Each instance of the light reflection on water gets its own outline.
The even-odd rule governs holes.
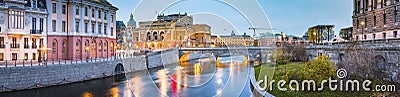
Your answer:
[[[225,65],[228,64],[227,67],[223,66],[223,67],[216,66],[217,63],[209,60],[202,59],[190,61],[183,66],[179,63],[165,66],[162,68],[158,68],[140,72],[129,73],[124,76],[111,77],[89,81],[70,84],[52,87],[4,93],[0,93],[0,97],[105,97],[134,97],[132,96],[141,97],[150,97],[169,96],[176,97],[181,96],[185,97],[189,96],[194,97],[206,97],[218,95],[237,96],[250,96],[249,85],[247,78],[248,74],[248,66],[243,66],[242,63],[246,60],[236,57],[230,58],[222,58],[218,59]]]

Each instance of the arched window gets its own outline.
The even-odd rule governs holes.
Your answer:
[[[96,46],[97,48],[96,44],[97,44],[95,40],[93,40],[91,44],[92,50],[91,52],[92,56],[92,57],[96,57],[96,51],[97,50]]]
[[[90,50],[89,44],[89,40],[86,40],[85,44],[85,48],[86,58],[89,59],[89,52],[90,54],[89,50]]]
[[[153,32],[153,36],[155,41],[159,40],[158,39],[158,36],[157,38],[158,34],[157,32]]]
[[[161,36],[161,40],[164,40],[165,36],[164,32],[161,32],[160,35]]]
[[[147,41],[151,41],[151,36],[150,32],[147,32],[147,38],[148,36]]]
[[[57,49],[58,51],[57,46],[57,40],[54,40],[52,43],[52,52],[53,58],[57,58],[58,57],[57,52],[58,52]]]
[[[98,44],[98,51],[101,52],[102,52],[102,45],[103,47],[102,42],[100,39],[100,42]]]
[[[112,41],[110,44],[111,51],[111,55],[115,54],[114,53],[114,43]]]
[[[66,55],[67,49],[67,41],[65,40],[63,40],[62,45],[62,53],[63,57],[64,57],[68,56]]]
[[[103,48],[104,46],[104,52],[107,52],[108,48],[107,43],[107,41],[105,41],[104,44]]]
[[[81,59],[81,49],[80,51],[81,47],[81,44],[80,46],[81,42],[82,41],[78,40],[76,42],[76,48],[75,46],[76,53],[75,51],[76,55],[75,53],[76,56],[74,57]]]

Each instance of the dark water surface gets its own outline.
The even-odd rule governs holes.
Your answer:
[[[224,66],[217,66],[215,62],[208,60],[201,59],[190,61],[184,65],[179,65],[183,63],[174,64],[153,69],[110,77],[88,81],[44,88],[11,92],[0,93],[0,97],[136,97],[153,97],[166,96],[175,97],[180,96],[189,97],[208,97],[217,95],[222,96],[235,97],[239,96],[248,97],[252,95],[250,90],[249,75],[249,65],[240,65],[241,60],[237,60],[237,58],[223,58],[219,60],[224,60]],[[231,60],[233,61],[226,61]]]

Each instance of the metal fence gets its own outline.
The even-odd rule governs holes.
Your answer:
[[[6,60],[0,61],[0,68],[15,67],[35,66],[48,65],[53,65],[72,64],[89,63],[98,62],[102,62],[116,60],[121,59],[121,57],[113,56],[112,57],[96,58],[85,58],[87,59],[76,58],[72,58],[76,60],[66,59],[54,59],[40,60],[42,61],[30,59],[28,60]]]

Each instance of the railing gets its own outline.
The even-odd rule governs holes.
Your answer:
[[[103,62],[109,61],[122,59],[122,58],[115,56],[111,57],[97,58],[88,58],[79,60],[58,59],[54,59],[40,60],[35,60],[31,59],[27,60],[6,60],[0,61],[0,68],[15,67],[35,66],[40,66],[45,65],[43,66],[52,65],[72,65],[86,63]],[[75,59],[77,59],[76,57]]]
[[[5,45],[4,44],[0,44],[0,48],[5,48]]]
[[[24,48],[27,49],[29,48],[29,45],[24,45]]]
[[[13,48],[20,48],[20,45],[18,44],[10,44],[10,47]]]
[[[30,34],[42,34],[43,31],[41,30],[30,30]]]
[[[35,49],[37,48],[37,45],[32,45],[32,48]]]

